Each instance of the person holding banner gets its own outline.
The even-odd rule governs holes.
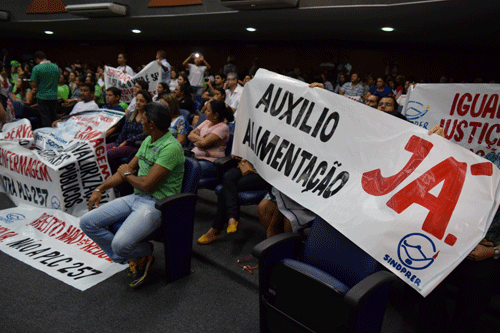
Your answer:
[[[454,332],[475,332],[482,314],[488,307],[492,296],[499,292],[500,270],[500,226],[500,209],[498,209],[488,230],[486,236],[450,275],[425,298],[420,300],[417,327],[417,332]],[[454,285],[458,288],[455,304],[455,309],[450,322],[448,318],[445,305],[447,294],[446,283]]]
[[[121,165],[116,173],[102,184],[96,187],[89,200],[89,211],[80,218],[80,227],[88,237],[92,239],[115,263],[129,263],[128,274],[133,278],[129,286],[135,288],[142,284],[154,260],[152,243],[141,241],[161,225],[161,212],[155,208],[156,201],[175,194],[180,193],[184,174],[184,156],[182,147],[173,137],[168,128],[171,122],[171,116],[168,107],[160,103],[147,103],[143,108],[142,125],[144,133],[147,137],[130,163]],[[100,207],[101,196],[103,192],[116,186],[126,181],[134,187],[134,193],[130,195],[116,199]],[[108,230],[108,226],[124,221],[119,230],[114,234]]]
[[[126,53],[120,53],[117,60],[119,65],[117,68],[117,69],[121,71],[125,74],[127,74],[131,76],[133,76],[136,74],[132,69],[131,67],[127,65],[127,63],[128,57]]]
[[[137,150],[138,142],[144,140],[145,137],[142,126],[142,118],[144,115],[144,106],[152,101],[150,94],[147,91],[141,90],[136,95],[136,108],[132,113],[128,115],[121,131],[114,143],[108,143],[106,147],[108,162],[110,164],[111,170],[116,170],[121,159],[134,154]]]

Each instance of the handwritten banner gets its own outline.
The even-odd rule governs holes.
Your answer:
[[[21,203],[18,207],[0,211],[0,250],[9,255],[57,279],[82,291],[87,289],[117,273],[127,266],[114,263],[102,250],[79,229],[79,219],[58,210],[38,208]]]
[[[436,286],[459,264],[485,235],[500,202],[500,171],[492,163],[437,135],[429,135],[427,130],[320,88],[310,88],[304,83],[261,69],[252,81],[245,85],[236,122],[233,153],[250,161],[265,180],[297,202],[319,215],[377,260],[424,296]]]
[[[495,151],[500,150],[500,106],[499,102],[500,84],[418,84],[408,94],[403,112],[411,122],[419,126],[429,129],[438,124],[443,127],[446,138],[481,156],[485,156],[490,153],[495,154],[498,160],[500,153]]]
[[[105,88],[116,87],[122,90],[121,99],[122,102],[130,103],[134,97],[133,93],[133,89],[136,81],[140,78],[144,79],[149,85],[149,91],[152,97],[156,94],[158,84],[161,80],[161,68],[157,61],[153,61],[137,74],[133,76],[124,73],[120,70],[105,65],[104,76]]]
[[[35,146],[44,150],[32,150],[22,147],[15,141],[0,141],[0,186],[16,204],[24,203],[43,208],[59,209],[78,217],[88,211],[88,200],[96,186],[100,185],[112,175],[107,160],[104,132],[117,123],[123,116],[123,112],[100,110],[72,117],[59,125],[56,129],[46,128],[35,131]],[[109,190],[103,193],[103,202],[111,201],[114,197],[113,191]]]

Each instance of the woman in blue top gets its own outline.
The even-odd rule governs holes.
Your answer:
[[[169,129],[173,136],[177,139],[179,143],[183,146],[186,140],[188,133],[185,117],[181,114],[178,101],[174,95],[170,94],[166,95],[166,94],[160,98],[160,102],[168,106],[171,112],[172,118],[171,124]]]
[[[392,96],[394,94],[393,93],[392,89],[385,84],[385,79],[382,77],[378,77],[376,81],[376,85],[370,88],[368,92],[366,94],[364,98],[365,100],[371,95],[377,95],[381,98],[388,96]]]
[[[138,150],[138,142],[142,141],[145,138],[142,127],[141,120],[144,114],[144,110],[143,109],[144,105],[152,101],[150,94],[146,91],[142,90],[137,93],[136,109],[128,116],[118,137],[114,143],[110,143],[106,145],[108,161],[112,170],[115,171],[121,161],[121,159],[132,155]]]

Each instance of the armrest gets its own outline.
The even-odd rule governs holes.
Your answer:
[[[363,303],[372,293],[385,284],[388,284],[396,280],[396,276],[392,273],[388,271],[383,270],[372,274],[361,281],[349,290],[345,297],[345,301],[351,306],[356,307]]]
[[[182,203],[183,201],[190,200],[196,201],[197,197],[197,195],[193,193],[179,193],[181,194],[177,194],[169,196],[157,201],[155,205],[155,208],[163,212],[167,210],[169,207]]]
[[[252,255],[260,259],[263,259],[269,256],[272,252],[276,252],[283,251],[286,247],[290,247],[291,250],[298,247],[301,241],[303,240],[303,236],[291,232],[279,234],[262,241],[255,246],[252,251]],[[293,254],[292,252],[289,252],[290,256],[284,256],[279,259],[288,258],[292,258]]]

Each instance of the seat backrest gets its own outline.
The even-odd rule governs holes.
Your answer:
[[[185,157],[185,166],[183,182],[182,187],[182,193],[196,193],[201,175],[201,167],[199,163],[195,158]]]
[[[350,288],[366,277],[380,270],[382,267],[378,262],[328,223],[321,218],[317,217],[306,240],[304,251],[302,257],[302,261],[318,268],[335,277]]]

